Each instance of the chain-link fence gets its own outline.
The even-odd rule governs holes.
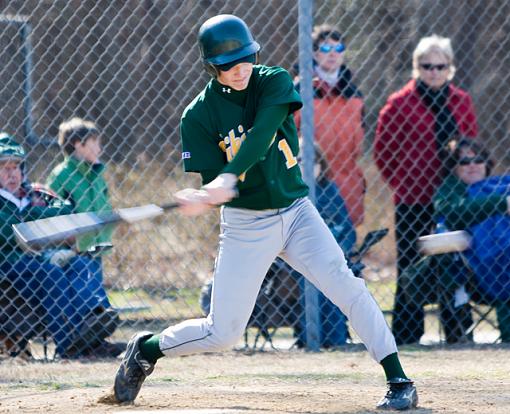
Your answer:
[[[318,145],[316,199],[320,212],[351,260],[355,272],[365,280],[394,329],[398,342],[449,342],[510,340],[508,234],[505,230],[508,192],[504,178],[492,186],[468,185],[463,193],[443,193],[434,211],[433,193],[439,188],[452,158],[442,154],[451,138],[474,137],[487,148],[495,164],[491,174],[504,175],[510,160],[507,73],[510,44],[510,5],[504,1],[465,1],[462,7],[455,0],[399,1],[315,1],[312,16],[300,16],[315,25],[329,23],[341,34],[314,39],[314,138]],[[182,174],[179,122],[183,109],[209,81],[198,56],[197,33],[200,23],[219,13],[232,13],[245,20],[261,47],[260,62],[285,67],[298,81],[298,1],[144,1],[2,1],[0,23],[1,129],[22,145],[27,154],[24,164],[26,182],[51,183],[50,174],[64,159],[56,139],[61,122],[76,116],[94,122],[101,134],[108,198],[115,208],[169,201],[174,190],[199,184],[199,179]],[[2,291],[0,331],[4,352],[16,352],[33,339],[36,356],[40,356],[39,341],[67,344],[55,331],[61,316],[75,333],[86,326],[96,333],[101,326],[110,343],[125,341],[134,330],[145,328],[159,330],[175,322],[202,315],[207,305],[207,284],[212,274],[219,233],[217,210],[191,221],[171,212],[156,219],[114,229],[112,249],[106,255],[58,253],[49,269],[45,257],[21,260],[9,225],[31,217],[23,203],[2,192]],[[278,260],[269,271],[250,323],[265,339],[281,340],[280,348],[306,344],[302,277]],[[489,253],[482,259],[470,252],[427,257],[416,252],[417,237],[437,231],[438,219],[447,230],[469,230],[478,244],[481,232],[492,236],[489,249],[482,243],[476,254]],[[343,316],[321,296],[321,347],[332,347],[358,340]],[[421,38],[435,34],[450,38],[455,56],[451,63],[447,53],[426,53],[417,60],[418,81],[411,84],[413,53]],[[451,170],[455,174],[480,165],[479,150],[463,148]],[[48,203],[55,209],[74,208],[56,203],[55,197],[37,189],[35,204]],[[373,248],[359,250],[363,238],[372,230],[379,230]],[[457,70],[451,83],[462,90],[444,88],[440,77],[453,72],[453,62]],[[6,175],[2,175],[2,190],[8,190]],[[52,188],[68,199],[72,193]],[[116,353],[116,349],[106,347],[101,353]],[[475,324],[481,311],[484,322]]]

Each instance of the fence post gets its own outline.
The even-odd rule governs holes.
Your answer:
[[[20,26],[20,32],[22,48],[23,61],[23,65],[22,69],[23,73],[23,90],[24,94],[23,105],[24,110],[23,125],[25,139],[31,144],[36,144],[36,138],[33,132],[32,115],[32,81],[31,76],[33,68],[32,52],[31,39],[30,41],[31,26],[27,18]]]
[[[313,93],[312,86],[313,58],[312,41],[311,36],[313,25],[312,0],[299,0],[298,8],[299,12],[298,22],[299,26],[298,45],[299,43],[299,63],[300,91],[303,103],[301,122],[301,134],[304,141],[303,150],[304,179],[310,189],[310,198],[315,204],[315,178],[313,173],[314,157],[314,152],[313,143],[314,139],[313,122]],[[306,342],[307,348],[313,351],[318,351],[320,347],[319,316],[318,290],[306,278],[304,284],[305,308],[306,323],[304,328],[306,333]]]

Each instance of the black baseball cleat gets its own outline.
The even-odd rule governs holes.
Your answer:
[[[388,390],[385,396],[381,399],[377,405],[377,409],[388,410],[406,410],[416,408],[418,403],[418,397],[416,388],[411,380],[402,378],[392,378],[387,382],[388,386]]]
[[[139,346],[141,341],[150,338],[153,334],[147,331],[136,333],[128,342],[126,351],[119,368],[116,374],[114,386],[114,395],[116,400],[120,403],[133,402],[138,394],[143,383],[146,377],[152,373],[155,365],[142,357]]]

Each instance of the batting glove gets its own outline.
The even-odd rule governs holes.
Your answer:
[[[230,201],[238,194],[236,187],[237,179],[236,175],[229,173],[224,173],[219,175],[212,181],[206,185],[201,188],[206,191],[209,196],[209,203],[215,205],[220,205]]]
[[[188,216],[195,216],[203,214],[210,210],[213,206],[209,201],[209,197],[208,193],[204,190],[199,190],[191,188],[188,188],[181,190],[174,194],[174,197],[179,204],[179,210],[183,215]]]

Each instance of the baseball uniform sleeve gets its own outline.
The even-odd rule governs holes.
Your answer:
[[[200,172],[204,170],[213,170],[220,171],[226,162],[225,156],[219,149],[218,144],[218,140],[210,134],[205,126],[197,117],[195,113],[185,112],[181,120],[180,130],[182,146],[182,153],[181,157],[183,161],[184,170],[188,172]]]
[[[268,67],[260,72],[259,84],[257,87],[260,93],[256,108],[257,112],[264,108],[275,105],[288,104],[288,114],[292,113],[298,110],[302,107],[302,100],[295,88],[290,74],[282,68],[278,67]]]
[[[457,178],[449,175],[438,189],[434,197],[434,207],[437,215],[446,219],[447,227],[451,230],[461,230],[482,222],[488,218],[497,214],[505,215],[507,211],[506,195],[495,194],[476,197],[468,197],[467,190],[467,185]]]

